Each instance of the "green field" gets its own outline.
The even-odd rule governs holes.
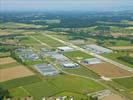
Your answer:
[[[36,40],[32,39],[29,35],[29,37],[26,37],[22,39],[19,43],[25,45],[38,45],[39,44]]]
[[[73,51],[71,52],[65,52],[64,55],[71,58],[75,59],[76,57],[76,59],[79,58],[83,59],[88,58],[92,58],[92,56],[81,51]]]
[[[131,45],[131,42],[130,41],[122,40],[116,40],[115,43],[116,44],[112,46],[127,46]]]
[[[14,88],[9,90],[11,96],[16,97],[23,97],[31,95],[28,93],[28,91],[27,93],[23,87],[16,87],[18,88]]]
[[[34,36],[36,38],[43,42],[52,47],[54,47],[65,46],[63,44],[47,36],[43,35],[39,33],[38,34]]]
[[[96,91],[103,89],[104,89],[104,87],[93,81],[88,79],[81,78],[74,76],[64,75],[60,75],[58,76],[47,78],[47,79],[40,82],[27,85],[24,86],[25,89],[38,100],[42,97],[44,96],[48,97],[50,96],[54,96],[59,93],[63,92],[68,91],[75,93],[79,93],[81,95]],[[38,92],[39,90],[39,94]]]
[[[127,77],[129,78],[124,78],[114,79],[112,79],[120,85],[128,89],[128,90],[132,90],[133,92],[133,77]]]
[[[18,78],[16,79],[3,82],[0,82],[0,87],[8,89],[11,89],[21,86],[33,83],[41,81],[40,80],[40,78],[38,76],[34,75],[32,76],[25,77],[21,78]]]
[[[133,68],[133,65],[129,63],[119,59],[117,58],[125,55],[126,57],[127,53],[123,52],[116,52],[118,53],[113,53],[105,54],[101,55],[107,58],[109,58],[120,63],[132,68]]]
[[[75,74],[79,75],[93,78],[98,79],[100,78],[97,74],[86,68],[81,65],[80,68],[70,69],[63,69],[63,70],[73,74]]]

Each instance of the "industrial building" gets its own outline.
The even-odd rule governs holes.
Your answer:
[[[87,45],[83,47],[85,49],[92,52],[99,54],[107,53],[111,53],[113,51],[104,47],[93,44],[91,45]]]
[[[97,58],[91,58],[87,59],[84,59],[82,62],[82,63],[87,65],[90,64],[96,64],[101,63],[101,60]]]
[[[60,62],[65,62],[70,60],[68,58],[61,54],[53,54],[55,55],[51,55],[51,59],[52,58]]]
[[[19,48],[18,50],[17,48],[15,52],[22,61],[22,62],[29,61],[34,61],[39,60],[39,56],[35,53],[34,52],[31,48]]]
[[[50,76],[57,75],[59,72],[55,67],[50,64],[38,64],[34,66],[36,70],[42,74],[42,75],[46,76]]]
[[[63,63],[62,66],[64,68],[79,68],[79,65],[77,63],[67,62],[68,63]]]
[[[62,51],[66,52],[69,51],[73,51],[75,49],[70,47],[64,46],[64,47],[60,47],[56,48],[59,50],[57,51]]]

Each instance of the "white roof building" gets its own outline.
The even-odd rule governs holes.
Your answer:
[[[65,63],[61,65],[65,68],[78,68],[80,66],[76,63]]]
[[[96,64],[101,63],[101,60],[97,58],[88,58],[90,59],[85,59],[84,58],[83,63],[88,65],[89,64]]]
[[[75,49],[70,47],[65,46],[63,47],[58,47],[57,49],[60,51],[73,51]]]
[[[113,51],[104,47],[93,44],[91,45],[87,45],[84,47],[85,49],[93,52],[98,54],[107,53],[111,53]]]

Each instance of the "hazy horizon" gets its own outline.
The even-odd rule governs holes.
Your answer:
[[[0,3],[1,8],[0,6],[1,11],[116,11],[129,10],[133,10],[133,1],[129,0],[1,0]]]

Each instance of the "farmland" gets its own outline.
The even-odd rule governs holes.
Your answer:
[[[81,78],[73,76],[65,75],[61,76],[59,76],[51,78],[48,79],[41,82],[35,83],[28,85],[24,86],[24,87],[30,94],[35,96],[35,98],[39,99],[41,97],[45,95],[46,97],[49,96],[53,96],[58,93],[61,93],[63,91],[68,91],[75,92],[79,91],[79,94],[83,95],[81,94],[92,92],[103,89],[104,88],[100,85],[99,85],[96,83],[90,80],[88,80]],[[40,91],[40,93],[36,92],[39,91]],[[72,84],[67,84],[70,83]]]
[[[133,77],[128,77],[126,78],[120,78],[114,79],[115,82],[124,87],[128,89],[128,90],[132,90],[133,92],[133,84],[132,86],[133,82]]]
[[[115,52],[117,53],[104,54],[103,55],[103,56],[111,59],[121,63],[125,65],[127,65],[127,66],[132,68],[133,66],[133,65],[120,59],[119,58],[119,57],[124,56],[128,55],[127,54],[126,52]]]
[[[18,67],[13,67],[4,69],[0,69],[1,76],[0,81],[1,82],[14,79],[18,78],[23,77],[34,75],[34,73],[26,68],[27,67],[21,66],[16,66]]]
[[[95,72],[98,73],[102,76],[113,78],[111,77],[117,77],[128,76],[132,76],[133,74],[116,66],[112,64],[103,62],[103,63],[91,65],[90,65],[87,67],[91,69]]]

